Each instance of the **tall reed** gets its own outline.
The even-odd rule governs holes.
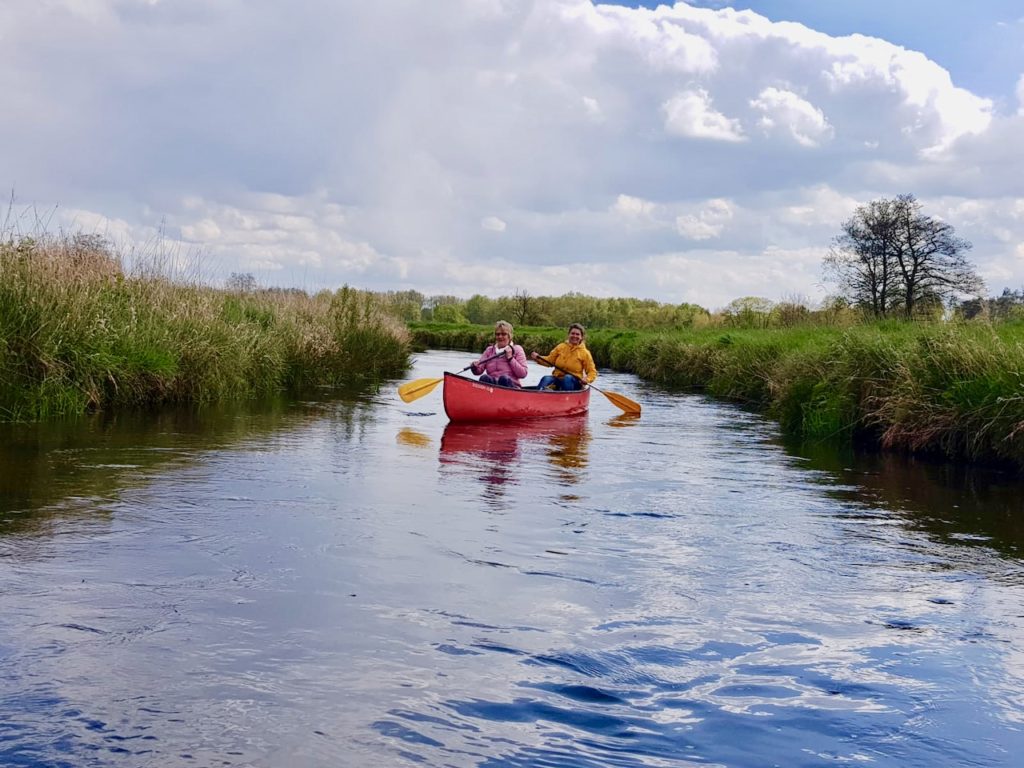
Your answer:
[[[231,292],[160,275],[151,263],[126,272],[120,257],[95,238],[45,236],[37,239],[9,237],[0,243],[0,420],[32,420],[118,406],[136,406],[175,402],[205,402],[248,397],[300,386],[368,386],[386,376],[398,376],[408,367],[408,334],[404,327],[381,311],[373,295],[345,288],[312,296],[296,291]]]

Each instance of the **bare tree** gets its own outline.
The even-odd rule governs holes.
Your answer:
[[[253,293],[257,287],[257,282],[254,276],[250,273],[244,273],[232,272],[230,276],[225,283],[226,290],[238,293]]]
[[[527,291],[517,288],[512,297],[513,309],[517,325],[526,325],[532,317],[533,311],[533,299]]]
[[[876,200],[857,208],[853,216],[842,224],[842,234],[836,238],[824,263],[826,278],[838,284],[841,294],[876,317],[885,317],[895,311],[910,319],[918,308],[948,302],[961,294],[977,294],[984,285],[963,254],[972,247],[970,243],[955,236],[953,226],[923,214],[920,203],[912,195],[904,194],[892,199]]]
[[[826,277],[837,283],[841,294],[877,317],[885,317],[893,306],[898,292],[898,267],[896,257],[899,246],[896,235],[895,201],[882,199],[857,208],[853,216],[842,224],[842,234],[836,237],[825,261]]]
[[[911,195],[901,195],[896,199],[897,236],[901,246],[897,252],[902,288],[902,308],[907,318],[913,317],[916,305],[939,302],[947,303],[961,294],[978,294],[983,290],[984,284],[964,255],[972,246],[970,242],[955,236],[955,230],[951,225],[924,215],[919,202]]]

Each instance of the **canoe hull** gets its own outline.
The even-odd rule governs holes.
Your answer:
[[[567,392],[527,389],[515,389],[484,384],[472,379],[445,372],[443,396],[445,412],[452,422],[474,422],[545,418],[572,416],[587,413],[589,406],[590,390]]]

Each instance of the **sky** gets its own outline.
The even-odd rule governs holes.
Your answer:
[[[1016,0],[845,0],[707,0],[670,4],[576,0],[218,0],[5,0],[0,5],[0,187],[9,198],[0,225],[10,234],[83,232],[102,235],[133,259],[174,254],[205,282],[220,284],[233,273],[251,273],[262,286],[420,291],[426,295],[561,295],[629,296],[718,308],[741,296],[815,302],[834,289],[822,280],[821,262],[844,220],[869,200],[909,193],[974,245],[969,255],[992,294],[1024,285],[1024,7]]]

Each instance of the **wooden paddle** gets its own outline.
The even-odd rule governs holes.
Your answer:
[[[443,378],[422,378],[403,384],[398,387],[398,392],[399,396],[404,402],[408,403],[418,399],[428,394],[439,384],[443,381]],[[482,365],[505,354],[504,349],[501,352],[464,368],[456,373],[462,374],[476,365]]]
[[[641,408],[640,404],[621,394],[600,389],[594,385],[587,383],[588,386],[604,395],[611,403],[626,413],[639,416],[641,412]],[[552,367],[562,372],[563,374],[572,375],[579,379],[578,374],[573,374],[552,363],[542,356],[538,356],[538,360],[542,360]]]

